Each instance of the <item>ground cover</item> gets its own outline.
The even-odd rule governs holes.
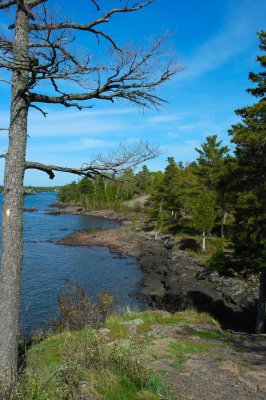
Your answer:
[[[192,310],[171,314],[163,311],[149,310],[139,313],[128,311],[123,314],[109,317],[103,326],[97,329],[87,328],[75,332],[65,331],[56,335],[49,336],[29,349],[26,367],[20,377],[20,382],[12,399],[46,400],[73,399],[106,400],[155,400],[164,399],[169,400],[208,399],[213,400],[228,399],[232,400],[247,399],[264,400],[266,395],[266,339],[264,335],[252,335],[236,333],[232,331],[223,331],[215,320],[206,313],[198,313]]]

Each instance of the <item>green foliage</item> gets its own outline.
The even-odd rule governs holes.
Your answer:
[[[197,336],[203,339],[219,339],[223,336],[222,335],[220,332],[208,331],[197,331],[199,332],[195,332],[195,336]]]
[[[206,136],[206,142],[201,145],[201,149],[194,148],[199,154],[197,161],[198,166],[197,173],[201,178],[203,183],[211,190],[215,189],[217,187],[217,183],[223,167],[225,157],[226,157],[230,149],[226,146],[221,146],[222,141],[217,142],[217,135]]]
[[[168,157],[168,164],[162,178],[152,194],[151,199],[151,209],[150,213],[151,217],[157,219],[157,226],[162,227],[165,221],[167,223],[171,223],[176,221],[185,219],[191,211],[191,202],[200,189],[198,179],[194,172],[194,166],[191,164],[184,167],[182,163],[176,163],[173,157]]]
[[[97,176],[93,180],[87,177],[82,178],[78,183],[74,182],[64,186],[60,189],[58,196],[59,201],[65,203],[69,203],[82,206],[88,209],[94,209],[111,208],[118,212],[122,212],[124,208],[123,203],[139,195],[149,193],[154,185],[160,180],[160,173],[156,173],[150,172],[146,166],[143,166],[142,170],[135,175],[132,170],[129,170],[119,177],[115,177],[109,174],[105,177],[101,176]]]
[[[61,334],[47,339],[43,342],[33,347],[29,352],[27,369],[21,375],[16,389],[11,400],[45,400],[50,399],[57,400],[79,398],[83,398],[81,394],[85,397],[89,395],[96,399],[101,398],[108,400],[135,400],[139,399],[148,400],[159,400],[159,393],[165,393],[165,398],[170,400],[166,389],[152,371],[145,366],[146,360],[142,353],[140,346],[131,343],[130,347],[117,343],[104,342],[97,332],[91,329],[78,332],[65,332]],[[53,355],[56,350],[56,359]]]
[[[266,100],[265,96],[266,88],[265,70],[266,62],[266,56],[263,54],[257,57],[257,59],[264,71],[256,73],[249,73],[250,80],[258,86],[247,90],[251,94],[259,98],[259,101],[251,106],[247,106],[235,112],[243,119],[240,123],[232,126],[229,132],[236,147],[235,153],[237,166],[235,172],[235,184],[231,187],[235,197],[235,207],[234,240],[236,253],[245,260],[245,268],[258,269],[264,268],[266,264],[266,182],[265,178],[266,164]],[[258,36],[260,40],[260,48],[263,53],[266,49],[266,32],[261,31]]]
[[[214,226],[216,215],[215,207],[216,205],[216,199],[214,193],[208,189],[204,189],[195,199],[193,203],[192,210],[192,225],[202,233],[205,232],[211,232]]]
[[[177,340],[169,345],[172,350],[174,350],[176,357],[179,358],[180,356],[181,360],[184,354],[204,354],[207,352],[208,348],[207,344],[201,342],[197,342],[186,338],[182,338]]]

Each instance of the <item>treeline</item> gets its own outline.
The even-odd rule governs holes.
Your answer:
[[[150,172],[146,166],[143,166],[141,171],[135,174],[132,170],[129,170],[122,175],[117,177],[110,174],[105,176],[98,176],[93,179],[86,177],[82,178],[79,182],[73,182],[60,188],[58,195],[58,201],[66,203],[70,203],[82,206],[88,209],[94,209],[111,208],[117,211],[121,211],[124,207],[124,202],[144,193],[149,194],[161,179],[163,175],[162,172]]]
[[[42,192],[47,192],[60,191],[58,190],[62,187],[61,186],[45,187],[27,186],[25,186],[24,189],[26,193],[29,192],[33,193]],[[0,185],[0,193],[3,192],[3,186]]]
[[[30,191],[38,193],[39,192],[49,192],[60,191],[58,190],[62,187],[60,186],[47,187],[39,186],[26,186],[24,187],[25,191]]]

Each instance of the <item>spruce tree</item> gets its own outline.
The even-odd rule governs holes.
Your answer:
[[[196,170],[202,184],[210,190],[211,190],[216,197],[216,201],[219,212],[219,218],[221,222],[221,237],[224,237],[224,227],[226,220],[228,209],[230,208],[226,199],[226,193],[224,185],[222,184],[223,176],[227,170],[226,165],[230,157],[228,156],[229,148],[226,146],[222,146],[222,140],[218,141],[218,135],[206,136],[206,142],[201,145],[201,149],[195,148],[199,155],[197,159],[197,170]]]
[[[256,330],[257,334],[263,332],[265,315],[266,283],[266,184],[265,176],[266,166],[266,100],[265,96],[266,86],[266,71],[265,73],[266,59],[265,53],[266,47],[266,32],[262,31],[258,34],[260,42],[260,49],[263,53],[256,58],[263,71],[258,73],[250,72],[249,79],[257,86],[246,90],[251,94],[259,99],[255,104],[236,110],[236,114],[242,118],[241,122],[232,126],[229,132],[236,147],[235,151],[237,164],[235,190],[237,199],[235,214],[235,252],[242,258],[245,268],[250,270],[259,272],[260,276],[260,290],[257,314]]]

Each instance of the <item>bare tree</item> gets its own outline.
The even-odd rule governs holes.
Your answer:
[[[100,157],[80,168],[76,169],[43,164],[33,161],[26,161],[25,156],[27,140],[27,125],[29,109],[33,107],[46,116],[46,112],[40,104],[60,104],[66,107],[90,108],[92,99],[107,100],[113,102],[122,98],[141,107],[158,108],[166,102],[156,94],[155,89],[165,82],[181,68],[171,61],[166,63],[169,53],[164,36],[145,48],[136,49],[133,44],[121,48],[111,35],[102,28],[117,14],[136,12],[152,4],[156,0],[112,0],[113,8],[102,12],[101,0],[92,0],[84,2],[84,7],[94,7],[94,14],[98,16],[87,23],[72,22],[68,18],[60,17],[52,9],[48,0],[0,0],[0,10],[7,12],[14,21],[9,27],[9,34],[2,32],[0,38],[0,69],[3,73],[0,81],[11,83],[11,96],[9,136],[9,144],[5,159],[4,198],[2,221],[2,269],[0,279],[0,377],[2,388],[9,388],[15,383],[17,374],[17,351],[18,343],[21,273],[23,254],[22,222],[23,218],[23,182],[25,169],[36,169],[46,172],[52,179],[55,171],[63,171],[92,177],[109,171],[118,172],[154,156],[158,152],[144,143],[137,144],[130,148],[124,145],[112,159]],[[100,62],[94,61],[96,57],[77,46],[76,41],[80,32],[91,35],[99,41],[104,40],[111,49]],[[76,92],[68,92],[63,84],[66,80],[78,85]],[[42,83],[50,83],[50,94],[42,93],[40,89]],[[11,77],[9,82],[8,73]]]

